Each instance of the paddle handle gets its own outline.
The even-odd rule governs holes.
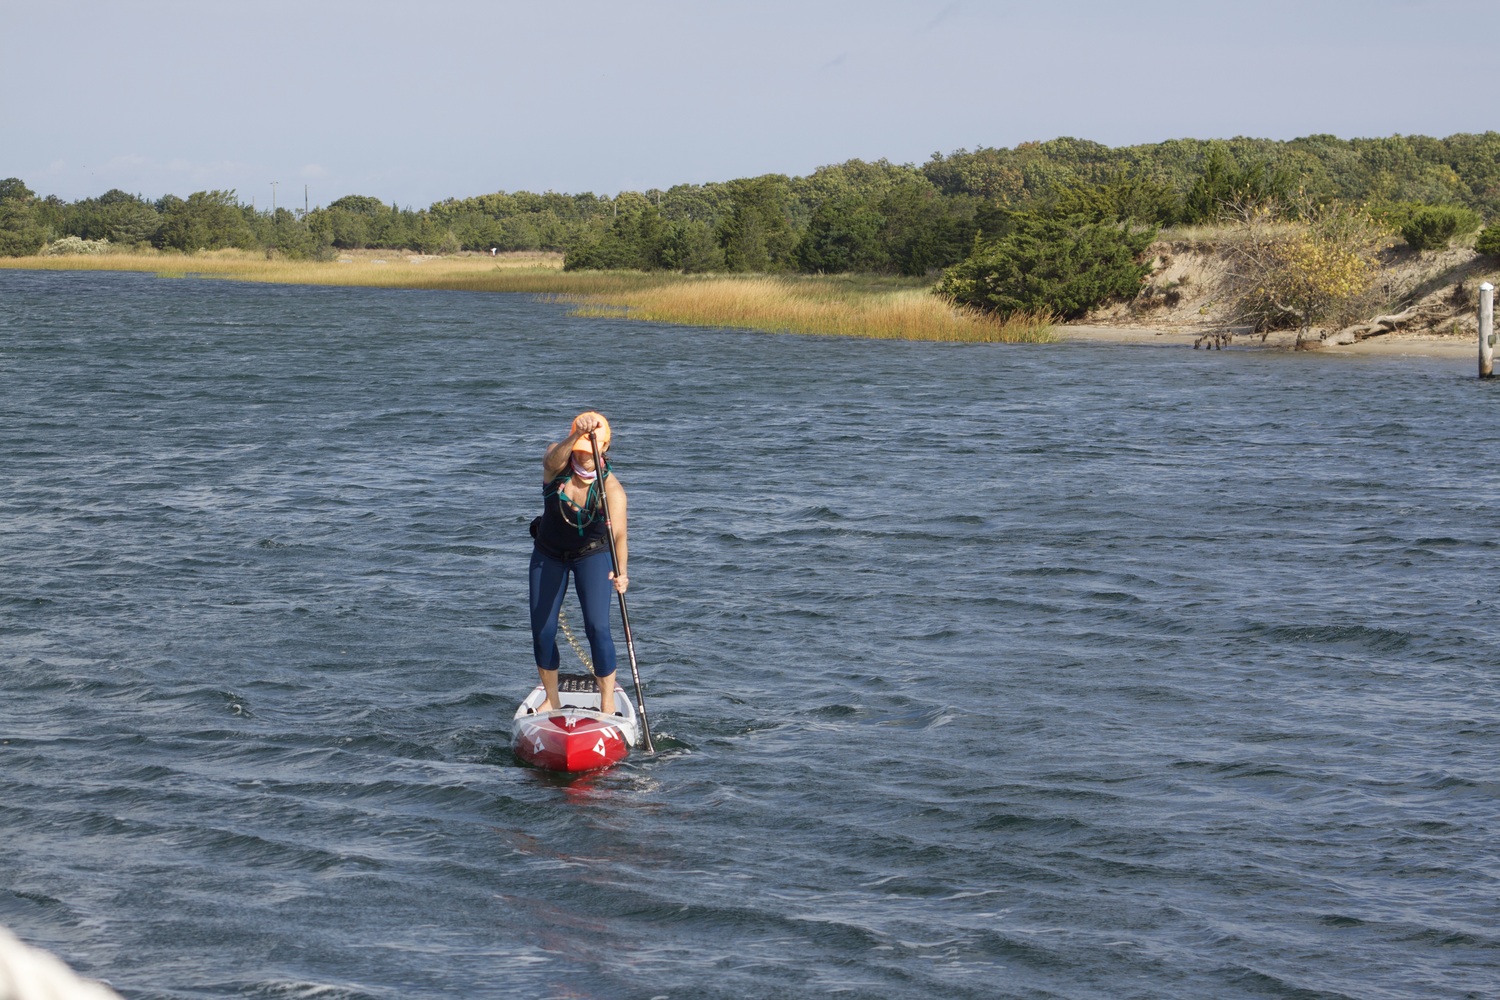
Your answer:
[[[637,701],[646,748],[649,753],[655,753],[654,745],[646,709],[629,620],[625,594],[616,589],[621,615],[623,629],[632,676],[637,695]],[[589,431],[589,439],[593,451],[596,472],[600,479],[600,496],[612,566],[616,580],[620,575],[620,569],[607,496],[607,485],[602,455],[595,432]]]

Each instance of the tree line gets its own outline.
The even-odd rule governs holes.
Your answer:
[[[1307,203],[1413,204],[1461,207],[1488,218],[1500,217],[1500,132],[1434,138],[1415,136],[1345,140],[1323,135],[1291,140],[1180,140],[1117,148],[1071,138],[939,155],[920,166],[853,160],[798,177],[774,175],[608,196],[504,191],[411,209],[365,195],[349,195],[311,212],[258,210],[240,203],[233,191],[205,191],[150,200],[118,190],[68,204],[55,196],[38,197],[18,178],[0,181],[0,253],[35,252],[32,244],[67,236],[184,251],[229,247],[268,248],[294,256],[365,247],[433,253],[461,250],[556,251],[569,255],[569,266],[715,271],[929,273],[966,256],[975,233],[996,234],[1014,214],[1063,215],[1075,211],[1163,226],[1212,221],[1228,200],[1296,194]]]
[[[777,273],[877,273],[942,277],[939,288],[957,301],[999,311],[1044,311],[1065,317],[1080,315],[1104,296],[1131,294],[1148,272],[1140,258],[1160,227],[1220,223],[1228,213],[1274,212],[1287,219],[1331,218],[1329,206],[1358,206],[1375,224],[1399,232],[1418,250],[1440,246],[1500,215],[1500,132],[1434,138],[1416,136],[1345,140],[1323,134],[1294,140],[1183,140],[1117,148],[1072,138],[935,155],[922,166],[852,160],[797,177],[777,174],[616,195],[504,192],[441,201],[415,211],[367,195],[349,195],[310,211],[263,211],[241,203],[233,191],[205,191],[153,200],[116,190],[72,203],[36,195],[17,177],[0,181],[0,254],[30,254],[61,238],[189,252],[239,246],[294,257],[328,258],[345,249],[374,248],[435,253],[496,250],[562,252],[565,268]],[[1491,227],[1479,239],[1480,250],[1500,246],[1500,230]]]

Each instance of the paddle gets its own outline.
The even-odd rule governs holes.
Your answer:
[[[628,615],[625,594],[617,589],[624,633],[637,699],[646,748],[649,753],[655,752],[647,714]],[[614,575],[617,579],[621,573],[610,516],[604,472],[605,467],[595,432],[591,431],[589,435],[597,472],[600,478],[600,496]]]

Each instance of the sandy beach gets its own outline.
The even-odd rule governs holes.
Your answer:
[[[1463,336],[1407,333],[1402,332],[1373,337],[1349,345],[1327,345],[1313,339],[1310,349],[1323,353],[1361,356],[1418,357],[1473,360],[1477,366],[1478,344],[1474,335]],[[1184,331],[1087,325],[1059,325],[1053,329],[1060,341],[1071,342],[1126,344],[1191,350],[1200,333]],[[1293,349],[1296,333],[1289,331],[1273,332],[1263,343],[1258,335],[1246,334],[1236,335],[1229,349],[1288,351]]]

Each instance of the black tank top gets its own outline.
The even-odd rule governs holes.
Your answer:
[[[602,491],[610,470],[607,462],[603,473],[592,485],[582,509],[575,506],[562,489],[571,476],[569,469],[544,485],[544,510],[538,524],[535,539],[542,551],[557,558],[577,559],[603,549],[608,544],[606,524],[603,513]]]

